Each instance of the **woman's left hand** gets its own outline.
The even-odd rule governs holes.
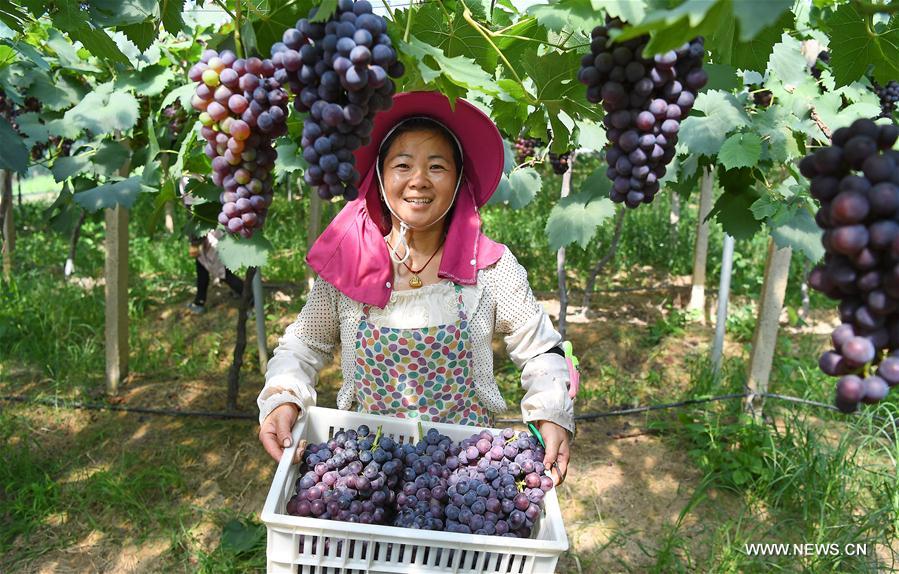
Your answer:
[[[550,421],[544,420],[535,423],[544,440],[545,448],[544,466],[550,471],[550,475],[553,479],[555,486],[559,486],[565,480],[570,456],[569,443],[569,432],[563,427]]]

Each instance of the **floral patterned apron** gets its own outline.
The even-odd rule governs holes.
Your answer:
[[[461,286],[455,285],[458,307],[458,322],[423,328],[407,329],[376,326],[369,321],[370,305],[364,305],[356,342],[356,371],[358,411],[391,416],[454,424],[489,426],[491,419],[489,411],[479,403],[473,381],[467,317],[463,305]]]

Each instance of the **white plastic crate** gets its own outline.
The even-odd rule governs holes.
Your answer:
[[[291,464],[296,446],[302,438],[310,444],[325,442],[342,430],[354,429],[365,423],[374,433],[378,426],[382,426],[382,436],[388,436],[401,444],[418,441],[418,420],[402,419],[311,406],[295,425],[292,435],[292,446],[286,450],[277,470],[261,516],[267,527],[267,572],[272,573],[327,574],[378,573],[505,574],[545,574],[554,572],[559,557],[569,546],[555,489],[551,489],[545,496],[543,514],[536,520],[531,539],[431,531],[293,516],[285,513],[286,503],[294,493],[299,465]],[[479,427],[422,422],[424,431],[434,428],[457,442],[483,429]],[[488,429],[496,435],[500,431]]]

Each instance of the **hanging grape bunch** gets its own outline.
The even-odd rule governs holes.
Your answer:
[[[518,137],[515,144],[516,157],[516,161],[519,165],[523,163],[528,159],[534,157],[536,152],[536,148],[540,147],[544,144],[538,139],[525,137]]]
[[[336,11],[326,23],[314,23],[305,18],[283,33],[282,41],[272,46],[272,60],[277,68],[275,78],[295,93],[294,107],[298,112],[310,114],[305,120],[302,139],[303,155],[309,166],[304,175],[307,184],[315,186],[320,197],[326,199],[342,195],[346,200],[356,200],[360,178],[352,152],[369,142],[375,113],[391,108],[395,85],[389,77],[398,78],[405,72],[386,33],[387,25],[383,18],[372,13],[371,4],[366,0],[339,0]],[[308,17],[313,19],[319,7],[312,7]]]
[[[272,172],[277,154],[272,144],[273,140],[287,132],[286,124],[288,95],[273,77],[275,68],[271,61],[258,58],[238,59],[233,52],[226,50],[220,54],[213,50],[205,50],[200,61],[189,70],[189,79],[199,83],[190,104],[200,112],[201,134],[206,140],[205,153],[212,161],[212,182],[224,190],[220,196],[222,208],[217,220],[231,232],[249,238],[262,226],[273,197]]]
[[[567,152],[562,154],[555,154],[551,152],[549,154],[549,158],[553,171],[558,175],[564,174],[569,168],[569,159],[571,152]]]
[[[705,51],[703,37],[698,37],[679,48],[648,59],[641,56],[649,36],[643,36],[620,43],[610,41],[610,31],[623,26],[619,19],[607,19],[607,25],[596,27],[592,32],[591,53],[582,57],[578,80],[587,86],[587,99],[593,103],[602,102],[606,114],[603,120],[611,146],[606,150],[607,174],[613,185],[610,195],[612,200],[634,208],[643,203],[650,203],[659,189],[659,181],[666,173],[666,166],[674,157],[680,121],[689,113],[699,89],[707,83],[708,77],[702,66]]]
[[[817,56],[815,63],[811,69],[811,74],[816,80],[820,79],[822,71],[825,69],[825,65],[830,65],[830,52],[826,50],[822,50]]]
[[[899,82],[895,81],[890,81],[884,87],[874,83],[875,91],[880,100],[882,112],[880,117],[891,118],[896,108],[896,104],[899,103]]]
[[[174,103],[163,109],[163,116],[169,120],[168,129],[173,140],[177,139],[183,130],[187,119],[187,112],[181,107],[180,102],[176,100]]]
[[[811,271],[808,281],[813,288],[838,301],[842,324],[832,332],[833,349],[820,356],[819,367],[828,375],[841,377],[836,384],[836,406],[846,414],[855,410],[860,402],[874,403],[884,399],[890,387],[899,383],[899,265],[899,151],[890,149],[899,135],[899,130],[893,125],[878,126],[871,120],[862,119],[833,132],[832,146],[823,148],[804,158],[799,165],[801,173],[811,181],[810,193],[821,204],[815,219],[823,230],[824,262]]]

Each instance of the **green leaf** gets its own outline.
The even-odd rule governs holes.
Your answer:
[[[596,10],[590,0],[560,0],[551,4],[531,5],[525,12],[530,16],[535,17],[540,25],[550,30],[558,31],[589,30],[602,23],[602,14]]]
[[[557,250],[577,241],[585,249],[598,228],[605,220],[613,215],[615,210],[614,204],[606,197],[598,198],[590,191],[563,198],[554,206],[550,214],[545,228],[551,250]]]
[[[593,198],[597,199],[608,196],[612,183],[605,174],[606,171],[605,167],[600,167],[593,172],[581,185],[579,193],[582,195],[591,194]]]
[[[128,130],[136,124],[139,116],[139,108],[138,103],[134,96],[126,91],[114,90],[111,81],[99,86],[85,97],[80,103],[65,113],[64,118],[79,127],[90,131],[96,135],[111,133],[116,130]]]
[[[628,23],[637,23],[643,20],[646,10],[646,3],[642,0],[592,0],[592,6],[597,11],[603,11],[611,17],[616,17]]]
[[[675,49],[699,35],[710,36],[731,20],[730,0],[687,0],[675,8],[668,10],[653,10],[638,24],[624,29],[620,35],[616,37],[616,41],[623,41],[654,32],[644,51],[645,55],[655,54]]]
[[[221,539],[221,548],[226,551],[235,554],[240,554],[251,550],[258,545],[261,545],[265,538],[266,530],[264,526],[259,524],[245,523],[236,519],[231,519],[223,528]]]
[[[129,61],[105,30],[93,28],[89,18],[90,13],[81,9],[81,3],[75,0],[60,0],[56,2],[58,10],[52,15],[52,21],[55,27],[67,33],[74,41],[80,41],[89,52],[99,58],[111,62],[117,62],[129,66]]]
[[[779,43],[774,46],[769,60],[768,69],[769,77],[785,86],[792,86],[800,84],[809,77],[805,58],[801,52],[801,43],[793,38],[789,34],[784,33]]]
[[[488,203],[493,204],[505,204],[514,209],[520,209],[528,205],[536,196],[542,185],[542,179],[537,171],[531,167],[524,167],[512,172],[510,176],[503,175],[497,190],[491,197]]]
[[[724,189],[724,193],[719,197],[710,213],[709,218],[717,218],[724,231],[729,234],[737,240],[748,239],[761,229],[762,223],[753,217],[751,207],[761,195],[755,188],[755,181],[751,169],[745,168],[725,171],[719,167],[718,176],[720,184]]]
[[[148,20],[156,20],[159,16],[159,8],[157,0],[90,0],[92,22],[101,27],[126,27],[133,24],[142,23]]]
[[[184,8],[185,0],[159,0],[159,10],[164,28],[171,35],[176,36],[184,27],[184,22],[181,14]]]
[[[0,116],[0,148],[3,152],[0,156],[0,169],[4,169],[14,171],[24,175],[27,170],[29,158],[29,151],[25,146],[20,135],[15,132],[4,116]]]
[[[18,126],[18,131],[24,135],[25,145],[29,149],[38,143],[46,143],[51,135],[46,124],[42,122],[40,115],[41,114],[34,112],[16,114],[16,122]]]
[[[845,85],[861,78],[872,64],[874,78],[883,85],[899,76],[899,19],[895,16],[891,19],[886,29],[878,33],[870,32],[864,14],[860,12],[854,2],[841,5],[827,21],[829,42],[831,57],[831,66],[837,86]]]
[[[268,5],[269,10],[256,14],[252,21],[255,30],[256,44],[260,54],[269,54],[272,44],[281,41],[283,32],[287,29],[295,26],[298,20],[307,16],[313,5],[313,0],[269,0]]]
[[[155,21],[144,22],[132,24],[119,28],[126,36],[142,52],[151,46],[157,35],[157,27]]]
[[[690,116],[682,122],[679,135],[681,140],[692,153],[711,156],[717,153],[730,131],[749,125],[750,121],[743,107],[734,95],[717,90],[714,90],[698,94],[695,104],[695,109],[706,114],[702,116]]]
[[[463,4],[459,3],[454,14],[448,20],[443,9],[437,2],[424,5],[413,13],[413,24],[416,38],[427,44],[440,49],[447,57],[463,56],[474,61],[489,74],[494,73],[497,67],[498,55],[479,32],[472,27],[463,17]],[[406,11],[402,20],[403,26],[410,12]]]
[[[800,251],[813,263],[818,261],[825,255],[821,240],[823,233],[816,223],[813,216],[805,209],[800,208],[795,211],[792,218],[771,230],[771,235],[779,248],[790,247],[794,250]]]
[[[857,119],[876,117],[880,114],[881,109],[876,100],[872,101],[855,103],[841,109],[843,100],[839,92],[831,92],[820,95],[813,103],[816,112],[823,123],[833,131],[840,127],[847,126]]]
[[[301,170],[305,171],[308,166],[308,164],[302,156],[302,152],[296,142],[286,137],[282,137],[275,141],[275,147],[277,154],[274,169],[274,176],[278,178],[285,174]]]
[[[74,71],[88,72],[92,73],[101,71],[98,67],[84,59],[78,54],[78,50],[72,44],[60,31],[54,28],[49,28],[46,44],[55,54],[58,61],[59,67]]]
[[[218,243],[218,251],[223,264],[234,273],[248,266],[263,267],[267,261],[268,255],[273,248],[271,242],[260,232],[256,232],[251,239],[239,239],[229,233]]]
[[[2,39],[0,43],[8,46],[36,64],[39,68],[45,71],[50,71],[50,66],[42,56],[35,48],[23,41],[17,41]]]
[[[732,51],[731,63],[738,68],[761,72],[765,70],[774,46],[781,38],[784,31],[793,27],[794,19],[792,12],[786,11],[781,16],[779,20],[760,31],[752,40],[745,42],[736,42]]]
[[[51,171],[56,182],[61,182],[73,176],[73,175],[87,171],[90,167],[91,163],[91,153],[85,153],[74,156],[64,157],[58,157],[54,162]]]
[[[160,110],[172,104],[177,99],[185,110],[191,110],[193,109],[190,104],[190,100],[196,89],[196,83],[191,82],[170,91],[165,97],[160,106]]]
[[[732,66],[721,64],[716,64],[706,63],[703,67],[708,74],[709,78],[708,84],[703,88],[705,91],[712,90],[732,91],[742,87],[742,82],[737,75],[737,69]]]
[[[337,11],[337,0],[322,0],[318,6],[318,10],[314,17],[308,19],[311,22],[325,22]]]
[[[606,129],[601,124],[583,120],[578,122],[579,134],[577,147],[598,151],[602,150],[607,143]]]
[[[718,161],[727,169],[731,169],[739,167],[752,167],[758,164],[761,155],[762,141],[760,137],[751,133],[736,133],[729,137],[722,145],[718,154]]]
[[[92,213],[100,209],[122,205],[127,208],[131,208],[138,195],[143,189],[140,176],[133,176],[126,179],[102,185],[89,190],[74,194],[74,200],[85,209]]]
[[[95,167],[95,173],[108,177],[118,175],[118,171],[130,157],[130,150],[118,141],[108,139],[102,142],[91,160]]]
[[[447,57],[440,49],[424,43],[414,36],[410,36],[410,40],[408,44],[399,39],[396,43],[401,51],[414,58],[417,64],[417,68],[425,82],[433,82],[442,75],[450,82],[463,88],[475,89],[487,94],[496,95],[500,93],[500,89],[489,75],[472,60],[463,56]]]
[[[797,119],[781,106],[774,105],[756,114],[753,121],[753,127],[762,138],[764,143],[761,157],[778,163],[783,163],[798,157],[800,153],[793,131],[789,127],[791,122]]]
[[[733,0],[731,4],[735,19],[739,24],[740,35],[739,39],[745,42],[755,37],[766,28],[777,23],[784,13],[789,13],[793,4],[792,0],[757,0],[749,1]]]
[[[154,65],[145,67],[139,71],[135,70],[128,70],[119,75],[114,84],[115,90],[133,90],[137,95],[150,97],[158,95],[164,91],[170,83],[175,78],[174,73],[170,68],[162,65]]]
[[[32,71],[33,81],[26,93],[40,100],[44,107],[52,111],[57,111],[68,108],[81,100],[84,94],[82,89],[63,76],[59,76],[55,79],[44,73],[36,71]]]

